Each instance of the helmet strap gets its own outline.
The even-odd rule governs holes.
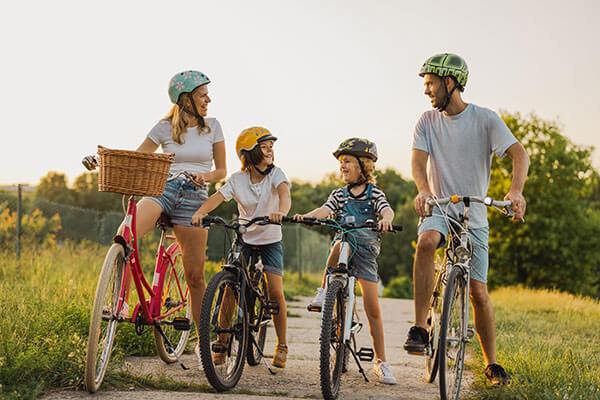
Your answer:
[[[258,173],[259,172],[261,175],[265,176],[269,174],[274,167],[274,166],[275,165],[271,164],[264,169],[266,170],[260,170],[255,164],[254,167]]]
[[[449,93],[446,87],[446,82],[445,77],[442,78],[443,82],[443,85],[446,96],[444,104],[442,107],[438,107],[438,111],[442,112],[446,110],[446,109],[450,103],[451,97],[454,91],[457,87],[458,86],[456,82],[454,86]]]
[[[349,184],[349,189],[353,189],[352,188],[360,185],[366,182],[366,175],[363,164],[359,157],[355,156],[355,157],[358,162],[361,172],[361,178],[359,181]]]
[[[194,117],[198,120],[201,129],[205,129],[205,122],[203,117],[198,113],[197,108],[194,101],[192,95],[191,97],[191,93],[189,97],[192,105],[193,111],[189,110],[185,107],[178,103],[177,104],[181,110]]]

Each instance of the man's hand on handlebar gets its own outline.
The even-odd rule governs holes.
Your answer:
[[[521,192],[509,192],[504,198],[504,200],[512,201],[512,209],[515,214],[512,219],[515,221],[522,220],[525,214],[526,208],[526,201],[524,197]]]
[[[432,198],[435,196],[429,191],[421,191],[416,197],[414,201],[414,203],[415,209],[419,216],[423,218],[426,217],[426,201],[428,198]]]

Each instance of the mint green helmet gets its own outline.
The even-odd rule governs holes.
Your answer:
[[[469,72],[467,65],[464,59],[457,55],[449,53],[443,53],[441,54],[437,54],[427,59],[421,68],[419,76],[423,77],[424,75],[429,73],[437,75],[443,78],[444,77],[450,76],[455,78],[462,89],[466,86]]]
[[[168,92],[172,103],[177,104],[180,96],[182,93],[191,92],[198,87],[210,83],[210,79],[205,75],[199,71],[189,70],[177,74],[170,80]]]

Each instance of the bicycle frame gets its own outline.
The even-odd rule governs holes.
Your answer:
[[[177,275],[172,276],[176,281],[180,296],[185,302],[174,307],[165,314],[160,316],[160,311],[162,303],[162,291],[166,277],[165,273],[170,265],[175,264],[171,256],[179,246],[176,241],[165,250],[166,239],[174,239],[174,237],[166,234],[165,228],[163,229],[157,252],[157,256],[152,286],[148,282],[142,272],[138,249],[136,231],[136,218],[137,206],[133,195],[128,200],[127,212],[124,220],[123,233],[115,237],[114,241],[124,247],[126,264],[125,271],[127,277],[130,270],[139,300],[133,311],[131,322],[138,323],[138,315],[142,317],[142,325],[154,325],[156,321],[162,320],[185,306],[189,288],[183,292]],[[119,297],[117,309],[118,316],[130,289],[131,279],[123,279]],[[144,289],[148,295],[148,302]]]

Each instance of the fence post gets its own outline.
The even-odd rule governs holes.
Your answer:
[[[22,208],[22,185],[18,183],[18,190],[17,213],[17,232],[16,251],[16,255],[18,261],[20,258],[21,242],[20,244],[21,238],[21,230]]]
[[[302,247],[301,234],[302,230],[300,226],[300,224],[296,224],[297,230],[297,244],[296,248],[297,254],[297,259],[298,271],[299,279],[302,279],[302,252],[301,254]]]

